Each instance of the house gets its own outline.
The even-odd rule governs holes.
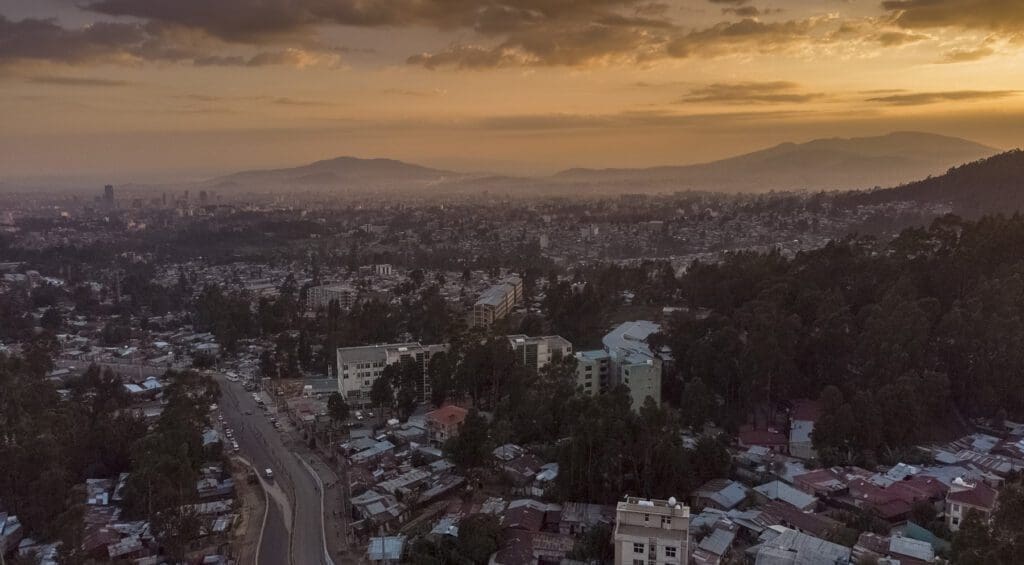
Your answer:
[[[755,565],[802,565],[806,564],[825,565],[847,565],[850,560],[851,552],[849,548],[780,526],[774,526],[765,530],[759,538],[760,543],[748,549],[748,554],[754,557]]]
[[[858,563],[872,560],[890,559],[902,565],[921,565],[934,562],[936,554],[931,543],[897,535],[889,537],[869,532],[865,532],[860,535],[851,555]]]
[[[820,414],[820,403],[810,400],[798,400],[793,402],[793,408],[790,415],[789,446],[789,455],[802,459],[816,459],[816,453],[813,447],[812,438],[815,423],[818,419]]]
[[[735,508],[747,497],[749,489],[740,483],[727,479],[712,479],[696,490],[693,496],[693,506],[699,508],[714,508],[720,510],[729,510]]]
[[[901,522],[908,518],[914,504],[922,501],[932,503],[941,502],[948,489],[937,479],[926,476],[915,476],[904,480],[893,482],[883,487],[869,479],[857,478],[849,482],[849,495],[856,507],[873,511],[878,517],[891,522]]]
[[[736,538],[738,531],[738,526],[733,524],[717,526],[710,534],[705,536],[699,543],[693,554],[692,563],[699,565],[718,565],[727,554]]]
[[[753,488],[755,499],[762,503],[767,503],[768,501],[781,500],[793,506],[802,511],[809,511],[814,509],[817,503],[817,498],[777,480]]]
[[[970,483],[962,479],[956,479],[946,497],[946,520],[947,526],[953,533],[957,531],[970,510],[975,510],[987,519],[992,513],[995,508],[999,492],[982,482]]]
[[[577,502],[567,502],[563,504],[559,528],[559,532],[565,535],[579,536],[592,527],[602,524],[610,526],[615,522],[615,507],[611,506]]]
[[[426,414],[426,419],[428,440],[435,445],[441,445],[450,439],[458,435],[459,430],[466,418],[468,411],[464,408],[453,405],[447,405]]]
[[[369,561],[374,564],[400,563],[404,552],[405,540],[405,536],[386,536],[382,537],[371,537],[368,544],[367,555]]]
[[[767,448],[778,453],[787,453],[789,445],[789,438],[784,434],[774,429],[758,429],[749,425],[741,427],[738,436],[738,443],[741,448],[747,448],[758,446]]]

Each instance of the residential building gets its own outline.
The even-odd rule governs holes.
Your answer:
[[[528,368],[535,372],[546,366],[553,361],[572,355],[572,344],[567,340],[559,336],[532,337],[524,335],[509,335],[507,338],[518,359]]]
[[[663,352],[653,353],[646,342],[648,336],[661,330],[659,325],[648,321],[633,321],[624,323],[605,335],[602,341],[604,347],[603,351],[585,351],[576,354],[578,362],[577,379],[585,391],[595,394],[597,389],[604,390],[622,384],[629,388],[633,410],[637,410],[650,398],[660,405],[661,401],[661,384]]]
[[[954,480],[946,497],[946,521],[950,531],[956,532],[959,528],[970,510],[974,510],[987,520],[995,509],[998,492],[993,488],[982,482],[971,483],[959,478]]]
[[[799,400],[793,402],[793,409],[790,416],[789,445],[789,454],[794,457],[802,459],[813,459],[817,456],[812,443],[812,433],[820,412],[820,404],[812,400]]]
[[[447,344],[429,345],[425,346],[417,342],[388,344],[342,348],[337,349],[337,370],[339,391],[350,405],[361,406],[370,404],[370,392],[374,382],[381,374],[386,366],[411,360],[422,368],[423,376],[416,384],[416,393],[417,401],[424,402],[430,399],[430,387],[427,371],[429,360],[436,353],[447,350]]]
[[[447,405],[426,414],[427,432],[428,438],[431,443],[437,445],[442,445],[449,439],[458,435],[460,429],[468,413],[467,409],[454,405]]]
[[[332,284],[308,288],[307,293],[306,305],[308,309],[315,310],[327,308],[331,301],[337,301],[342,309],[350,309],[355,303],[359,293],[353,287],[343,284]]]
[[[689,556],[689,524],[690,512],[688,507],[678,503],[673,497],[668,500],[650,500],[632,497],[627,497],[624,501],[618,502],[616,510],[616,523],[614,533],[615,555],[615,565],[634,565],[687,564]]]
[[[505,318],[515,306],[521,303],[523,299],[523,284],[521,278],[514,276],[508,276],[500,283],[489,288],[482,293],[474,305],[471,320],[473,326],[490,327],[495,321]]]
[[[594,396],[608,391],[612,385],[610,374],[610,356],[605,350],[591,350],[576,353],[577,366],[576,373],[577,386],[585,393]]]

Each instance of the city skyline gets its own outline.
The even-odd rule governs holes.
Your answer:
[[[632,167],[712,161],[787,141],[917,130],[963,137],[1001,149],[1017,147],[1024,110],[1018,66],[1024,57],[1024,5],[990,0],[797,1],[793,0],[679,0],[667,3],[625,1],[389,2],[324,1],[280,2],[222,1],[215,10],[199,2],[12,0],[0,9],[0,122],[0,177],[112,174],[113,180],[189,179],[245,168],[293,165],[340,155],[395,158],[435,167],[520,174],[546,173],[569,167]]]

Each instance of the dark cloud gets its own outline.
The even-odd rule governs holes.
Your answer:
[[[680,103],[756,104],[793,103],[806,102],[823,98],[825,94],[801,92],[798,84],[785,81],[769,82],[717,83],[693,89],[679,100]]]
[[[883,8],[893,14],[895,23],[904,28],[917,29],[951,27],[955,28],[996,32],[1019,38],[1024,37],[1024,3],[1019,0],[887,0],[882,2]]]
[[[676,57],[688,57],[696,55],[717,55],[740,51],[766,53],[773,52],[807,42],[815,24],[814,20],[793,20],[778,22],[765,22],[749,18],[736,22],[723,22],[706,29],[694,31],[676,38],[667,45],[669,55]]]
[[[899,106],[913,106],[955,101],[980,101],[1001,99],[1016,95],[1018,91],[1009,90],[991,91],[962,90],[964,91],[927,92],[899,94],[870,98],[866,101]]]
[[[894,31],[884,31],[871,36],[872,39],[882,45],[888,47],[898,46],[915,43],[929,39],[927,35],[912,32]]]
[[[995,49],[985,46],[973,49],[955,49],[946,52],[941,62],[944,63],[960,63],[976,61],[989,57],[995,53]]]
[[[738,7],[729,7],[721,9],[723,14],[730,14],[741,17],[748,18],[756,17],[762,15],[762,11],[754,6],[740,6]]]
[[[244,55],[210,53],[222,50],[223,46],[211,40],[196,39],[178,29],[171,29],[149,24],[99,22],[79,28],[64,28],[53,20],[29,19],[14,21],[0,15],[0,66],[30,61],[72,65],[96,63],[129,63],[139,61],[183,62],[202,66],[254,66],[283,65],[302,66],[318,60],[328,60],[336,57],[337,50],[326,52],[307,51],[292,48],[270,51],[261,51]]]
[[[127,81],[88,77],[58,76],[34,76],[27,79],[30,83],[60,86],[79,87],[119,87],[132,85],[134,83]]]

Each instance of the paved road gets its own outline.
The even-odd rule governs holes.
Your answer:
[[[275,565],[289,563],[296,565],[327,565],[324,557],[323,518],[319,488],[313,477],[299,459],[285,445],[281,433],[272,426],[267,416],[257,405],[251,393],[245,391],[239,382],[231,382],[221,376],[216,376],[222,392],[220,406],[227,423],[233,428],[242,453],[259,469],[271,468],[275,473],[274,484],[268,492],[272,501],[259,557],[259,565]]]

